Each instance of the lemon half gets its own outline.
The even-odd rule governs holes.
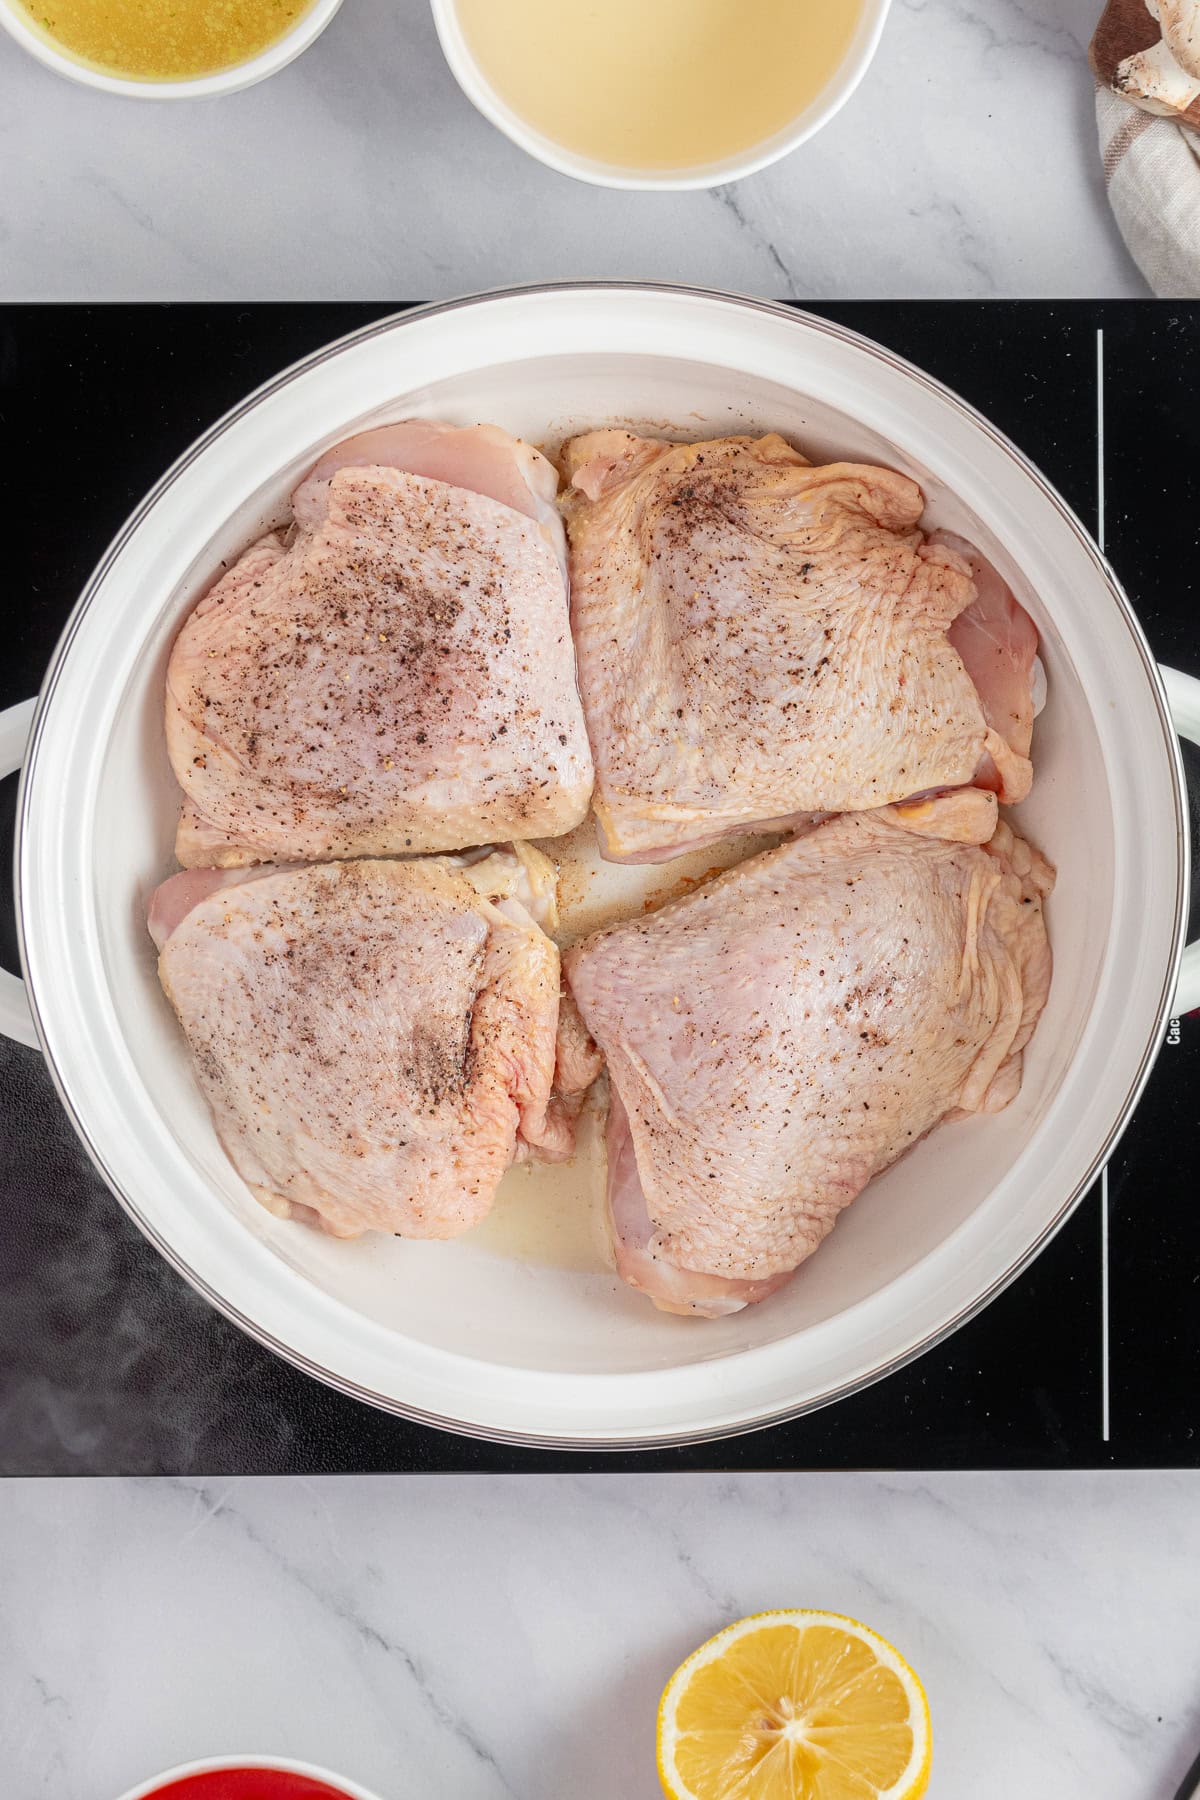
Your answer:
[[[673,1675],[664,1692],[658,1714],[658,1764],[663,1790],[670,1800],[916,1800],[928,1786],[932,1746],[928,1701],[915,1672],[886,1640],[857,1621],[834,1613],[797,1610],[765,1612],[736,1622],[702,1645]]]

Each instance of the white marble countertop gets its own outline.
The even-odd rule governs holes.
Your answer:
[[[934,1800],[1170,1800],[1200,1741],[1200,1473],[1107,1473],[1095,1475],[419,1477],[304,1480],[11,1482],[0,1484],[0,1735],[3,1800],[106,1800],[176,1761],[237,1751],[299,1756],[367,1784],[384,1800],[655,1800],[654,1713],[660,1686],[685,1653],[732,1617],[775,1605],[811,1604],[862,1616],[907,1652],[928,1686],[935,1728]]]
[[[426,0],[347,0],[327,33],[300,61],[260,87],[213,101],[177,104],[111,99],[51,75],[0,33],[0,300],[432,298],[533,279],[596,277],[675,279],[784,297],[1128,296],[1147,292],[1118,235],[1103,195],[1085,47],[1103,0],[895,0],[878,57],[858,93],[821,136],[775,168],[716,193],[631,195],[590,189],[540,168],[484,122],[461,95],[440,56]]]

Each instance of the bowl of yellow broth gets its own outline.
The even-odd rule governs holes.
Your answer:
[[[790,152],[826,124],[858,85],[876,49],[891,0],[445,0],[431,0],[434,19],[445,56],[460,86],[478,109],[520,147],[556,170],[594,184],[618,188],[677,189],[717,186],[754,172]]]
[[[283,68],[313,42],[336,12],[341,0],[0,0],[0,24],[43,64],[74,81],[120,95],[156,99],[208,97],[250,86]]]

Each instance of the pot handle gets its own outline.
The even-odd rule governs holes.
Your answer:
[[[1159,665],[1175,727],[1179,735],[1200,746],[1200,679],[1165,665]],[[1179,1016],[1200,1008],[1200,940],[1187,945],[1183,953],[1178,986],[1173,1006],[1174,1015]]]
[[[19,977],[0,968],[0,1035],[33,1048],[39,1047],[25,985]],[[0,778],[16,773],[22,765],[36,705],[36,699],[28,699],[0,712]]]

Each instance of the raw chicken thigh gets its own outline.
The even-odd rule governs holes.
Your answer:
[[[553,1158],[570,1154],[573,1136],[567,1112],[552,1096],[560,981],[558,951],[537,921],[553,922],[555,872],[539,853],[520,846],[475,860],[438,858],[235,871],[187,870],[164,883],[151,898],[148,924],[160,948],[159,976],[184,1029],[221,1141],[241,1176],[271,1211],[312,1218],[339,1237],[374,1229],[411,1237],[448,1238],[468,1230],[489,1212],[499,1180],[512,1161],[532,1151]]]
[[[925,538],[918,526],[925,502],[915,482],[887,468],[845,463],[815,467],[776,434],[676,445],[608,429],[574,440],[566,451],[573,618],[583,700],[598,779],[594,801],[609,857],[631,861],[657,860],[746,827],[789,822],[812,813],[856,811],[980,778],[1008,802],[1022,798],[1030,787],[1030,670],[1038,641],[1032,624],[990,569],[1004,602],[976,579],[988,566],[956,542]],[[992,702],[990,661],[972,656],[980,637],[965,621],[979,605],[987,610],[986,630],[1011,636],[1011,689]]]
[[[565,535],[557,502],[558,476],[551,462],[532,446],[489,424],[459,429],[439,421],[412,419],[357,434],[335,446],[319,460],[293,497],[296,523],[308,529],[318,529],[328,508],[328,490],[333,477],[341,468],[390,467],[490,498],[533,521],[565,571],[567,561]]]
[[[701,890],[647,917],[604,929],[565,954],[565,972],[583,1019],[606,1056],[613,1093],[609,1125],[609,1205],[619,1273],[667,1310],[719,1315],[765,1297],[817,1248],[842,1210],[871,1179],[950,1113],[1000,1110],[1019,1091],[1023,1051],[1045,1002],[1052,968],[1041,906],[1054,872],[998,818],[994,794],[968,788],[940,798],[841,816],[737,867]]]
[[[999,767],[990,748],[984,753],[974,778],[975,784],[989,788],[1005,800],[1021,797],[1018,771],[1022,760],[1027,761],[1031,747],[1035,707],[1034,687],[1038,640],[1036,627],[997,572],[968,541],[939,530],[927,541],[953,550],[968,565],[975,587],[975,599],[952,623],[946,635],[978,692],[992,747],[1000,746]]]
[[[239,866],[282,859],[324,859],[439,850],[564,833],[584,818],[592,786],[592,765],[575,678],[555,469],[538,452],[491,426],[463,429],[411,420],[354,438],[326,454],[294,494],[294,527],[270,534],[251,547],[190,615],[174,645],[167,674],[166,729],[171,763],[185,794],[175,852],[185,866]]]

